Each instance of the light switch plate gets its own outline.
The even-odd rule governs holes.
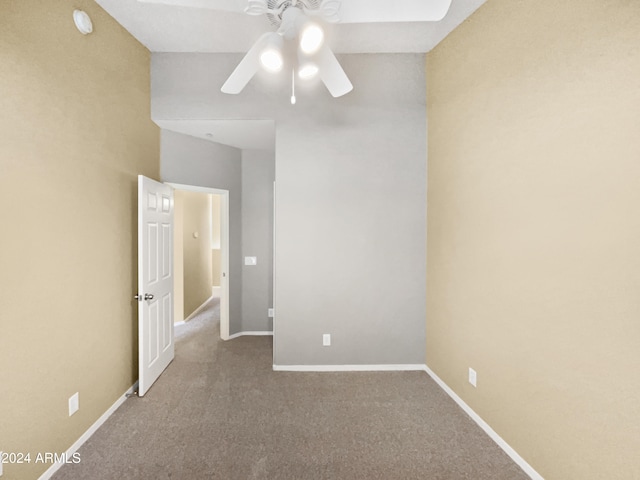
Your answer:
[[[257,264],[257,257],[245,257],[245,265],[252,266],[258,265]]]
[[[268,318],[273,318],[274,316],[274,310],[273,308],[269,308],[268,311]]]
[[[330,346],[331,344],[331,335],[329,334],[323,334],[323,346]]]

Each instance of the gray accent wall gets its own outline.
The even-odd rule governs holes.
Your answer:
[[[234,54],[152,54],[152,118],[157,119],[274,119],[276,126],[276,230],[274,360],[277,365],[370,364],[425,364],[426,214],[426,120],[424,54],[343,55],[338,57],[354,85],[354,92],[335,100],[321,84],[297,85],[298,104],[289,105],[290,87],[287,73],[269,81],[260,73],[240,95],[224,95],[218,90],[243,56]],[[332,347],[322,347],[322,334],[332,334]]]
[[[273,331],[272,321],[268,316],[268,309],[273,306],[273,186],[275,175],[274,153],[270,151],[256,150],[242,150],[242,246],[243,256],[257,256],[257,266],[243,266],[242,329],[242,331]]]
[[[230,335],[242,331],[242,254],[241,250],[242,238],[242,185],[241,150],[166,130],[161,130],[161,179],[165,182],[229,190],[229,243],[229,329]]]

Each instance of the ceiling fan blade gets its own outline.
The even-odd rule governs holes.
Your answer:
[[[337,16],[340,23],[371,23],[394,22],[413,22],[436,21],[442,20],[448,11],[452,0],[396,0],[392,2],[385,0],[342,0]],[[320,10],[324,8],[329,12],[335,9],[335,0],[323,0]]]
[[[244,13],[244,9],[248,6],[247,0],[136,0],[140,3],[161,4],[182,7],[189,7],[233,12]]]
[[[262,51],[267,45],[273,36],[280,36],[275,32],[269,32],[264,34],[258,39],[240,62],[221,88],[221,92],[229,94],[237,94],[241,92],[258,70],[260,63],[260,55]]]
[[[323,82],[333,97],[339,97],[351,91],[353,86],[334,54],[325,44],[318,55],[319,71],[320,77]]]

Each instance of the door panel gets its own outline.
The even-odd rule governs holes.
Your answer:
[[[147,260],[148,270],[147,287],[153,285],[158,282],[157,272],[158,264],[157,260],[158,254],[158,245],[159,241],[158,236],[158,224],[147,224],[148,233],[148,237]]]
[[[171,299],[172,299],[172,294],[166,294],[162,300],[163,303],[162,310],[164,318],[162,324],[162,341],[161,343],[163,352],[169,348],[172,348],[173,332],[173,318],[172,318],[173,307]]]

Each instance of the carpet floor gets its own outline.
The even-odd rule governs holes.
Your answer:
[[[148,479],[198,480],[203,479],[243,480],[247,479],[434,480],[525,480],[529,478],[424,372],[297,373],[272,371],[272,337],[241,337],[224,343],[218,338],[219,303],[214,299],[199,315],[183,326],[176,328],[176,358],[144,398],[129,398],[80,449],[81,463],[64,465],[54,476],[53,480]]]

